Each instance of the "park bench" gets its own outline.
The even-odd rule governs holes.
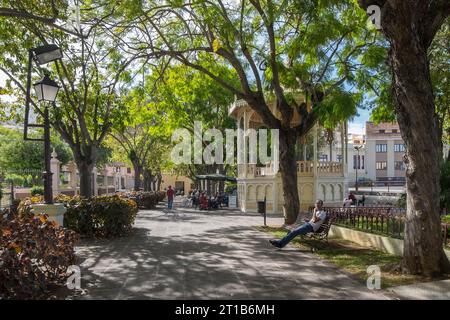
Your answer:
[[[330,216],[328,214],[327,217],[320,227],[316,232],[311,232],[301,236],[302,239],[307,240],[313,240],[313,244],[310,244],[311,253],[318,249],[314,244],[315,242],[324,243],[328,246],[329,245],[328,240],[328,235],[332,224],[332,220]]]

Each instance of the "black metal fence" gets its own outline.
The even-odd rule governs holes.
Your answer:
[[[403,239],[405,226],[406,210],[402,208],[378,206],[380,207],[351,207],[347,208],[337,207],[325,207],[323,208],[332,220],[334,225],[342,226],[366,232],[383,235],[399,239]],[[450,224],[442,223],[443,245],[450,246],[449,232],[450,228]],[[309,208],[312,212],[313,207]]]
[[[327,213],[333,220],[333,224],[367,232],[390,236],[390,237],[402,239],[403,237],[405,222],[405,210],[393,207],[352,207],[348,208],[334,207],[326,207],[325,209]]]

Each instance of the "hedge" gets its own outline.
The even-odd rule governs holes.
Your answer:
[[[111,196],[102,196],[87,198],[73,198],[66,202],[64,202],[67,209],[64,218],[64,225],[68,228],[75,231],[80,234],[90,237],[94,236],[99,237],[120,237],[129,233],[133,226],[138,209],[136,204],[133,200],[122,198],[117,195]]]
[[[118,195],[106,196],[108,195],[88,198],[82,198],[78,196],[72,197],[62,195],[58,195],[54,200],[58,203],[64,203],[67,210],[64,216],[64,227],[74,231],[83,236],[88,237],[120,237],[128,234],[132,228],[138,209],[135,201]],[[43,202],[43,197],[38,196],[25,199],[20,203],[18,211],[22,217],[32,217],[31,208],[31,204]]]
[[[150,192],[138,192],[134,191],[132,192],[122,193],[121,196],[124,197],[134,200],[137,204],[139,208],[146,209],[154,209],[157,203],[165,199],[166,194],[164,191]]]

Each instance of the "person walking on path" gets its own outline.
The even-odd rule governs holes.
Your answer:
[[[174,191],[171,186],[169,186],[167,191],[166,194],[167,192],[168,204],[168,209],[171,210],[173,205]]]

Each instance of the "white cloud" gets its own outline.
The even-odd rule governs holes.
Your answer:
[[[365,123],[357,122],[353,122],[355,123],[349,123],[348,126],[348,132],[354,134],[365,134]]]

